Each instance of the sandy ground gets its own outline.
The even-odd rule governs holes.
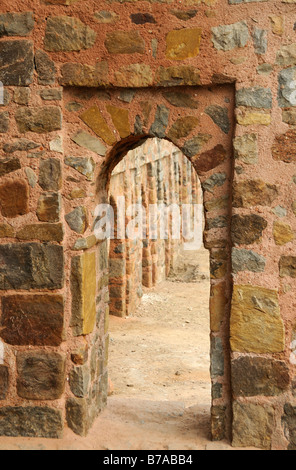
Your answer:
[[[96,421],[88,436],[84,439],[66,428],[64,438],[60,440],[23,438],[0,438],[0,449],[105,450],[232,450],[226,442],[210,442],[210,416],[209,331],[209,282],[208,251],[202,250],[198,253],[186,252],[184,258],[170,279],[145,292],[140,306],[133,316],[125,319],[114,317],[110,318],[110,350],[109,371],[113,392],[108,401],[108,406]]]

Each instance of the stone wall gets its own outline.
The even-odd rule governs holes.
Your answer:
[[[188,223],[188,229],[193,232],[194,220],[194,205],[202,205],[202,192],[200,183],[196,173],[188,158],[184,156],[180,150],[167,140],[161,139],[149,139],[137,149],[128,152],[122,161],[113,170],[110,181],[110,198],[114,205],[115,210],[120,210],[120,203],[118,198],[124,197],[125,205],[125,212],[129,213],[123,222],[125,235],[130,224],[136,220],[140,220],[138,212],[129,212],[133,205],[139,205],[144,208],[145,214],[142,218],[142,229],[137,239],[119,238],[119,233],[114,233],[114,238],[110,241],[109,254],[109,274],[110,314],[124,317],[132,314],[140,303],[143,292],[142,286],[149,288],[166,279],[172,269],[176,266],[183,244],[186,238],[182,237],[182,207],[186,204],[191,206]],[[174,228],[171,214],[179,208],[180,223],[179,240],[173,232]],[[155,220],[157,224],[157,233],[151,233],[153,228],[149,221],[152,216],[151,206],[158,205],[159,211]],[[169,206],[171,211],[167,219],[167,227],[161,228],[166,219],[165,213],[161,209],[165,206]],[[203,229],[202,213],[199,222],[201,233]],[[186,225],[184,216],[183,225]]]
[[[181,4],[172,0],[135,1],[109,0],[99,5],[95,0],[13,0],[0,5],[0,80],[5,85],[0,115],[1,158],[0,163],[0,284],[1,294],[0,435],[61,437],[65,421],[77,433],[86,434],[95,416],[106,403],[108,340],[108,251],[106,242],[98,242],[93,232],[96,204],[108,201],[108,188],[111,172],[127,151],[140,145],[148,136],[169,139],[194,163],[203,188],[206,220],[205,245],[211,252],[211,371],[213,383],[212,432],[214,440],[232,436],[235,445],[277,449],[295,449],[295,318],[294,309],[296,265],[295,240],[295,160],[296,90],[295,0],[187,0]]]

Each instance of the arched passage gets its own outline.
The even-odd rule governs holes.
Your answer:
[[[115,232],[109,247],[110,342],[109,353],[109,378],[112,395],[109,399],[109,408],[114,424],[114,435],[120,436],[121,445],[126,445],[127,440],[137,447],[145,439],[145,446],[156,445],[165,448],[166,442],[170,445],[193,446],[207,435],[208,439],[211,395],[210,383],[209,266],[209,252],[203,248],[202,237],[203,228],[202,191],[198,177],[191,163],[175,145],[164,139],[150,138],[137,148],[128,152],[114,169],[110,178],[109,195],[117,218],[122,211],[119,231],[115,225]],[[127,438],[125,434],[118,433],[123,412],[130,424],[138,430]]]
[[[66,157],[66,164],[87,176],[81,188],[91,194],[86,201],[89,205],[90,220],[82,238],[73,245],[84,252],[75,257],[71,269],[75,271],[75,263],[82,263],[86,271],[96,265],[96,280],[94,310],[97,320],[89,322],[89,315],[82,319],[82,326],[75,330],[75,304],[85,297],[94,299],[94,290],[80,294],[72,283],[72,324],[76,343],[81,335],[92,342],[94,351],[100,351],[100,359],[96,374],[99,385],[98,406],[94,403],[94,410],[101,409],[106,403],[108,368],[108,325],[109,307],[108,278],[108,245],[106,241],[96,239],[93,232],[96,222],[96,208],[101,204],[107,204],[110,177],[113,170],[130,149],[136,148],[152,136],[173,142],[192,163],[199,177],[203,189],[205,221],[204,245],[210,252],[211,292],[210,302],[212,405],[212,435],[215,440],[230,436],[231,424],[231,396],[229,354],[229,306],[231,294],[230,230],[232,169],[232,126],[234,99],[232,86],[222,86],[209,89],[198,87],[183,87],[178,92],[183,101],[175,101],[176,93],[175,89],[135,89],[131,101],[123,101],[120,90],[109,90],[105,94],[87,90],[65,89],[65,111],[68,124],[67,133],[69,137],[67,150],[71,157]],[[78,204],[76,200],[67,202],[66,212],[70,212],[70,208]],[[73,170],[68,178],[69,184],[75,181]],[[86,301],[82,305],[90,305]]]

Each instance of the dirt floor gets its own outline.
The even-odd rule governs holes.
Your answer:
[[[124,450],[232,450],[226,442],[211,442],[209,423],[210,417],[209,330],[209,265],[208,252],[201,249],[199,253],[186,252],[182,260],[171,277],[154,288],[145,291],[141,305],[132,317],[124,319],[114,317],[110,318],[110,333],[109,374],[112,384],[112,395],[109,396],[107,409],[98,417],[88,436],[84,438],[77,436],[67,428],[63,440],[20,438],[0,438],[0,449],[31,449]]]

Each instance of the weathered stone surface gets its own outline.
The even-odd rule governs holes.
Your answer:
[[[5,13],[0,15],[0,37],[9,36],[19,36],[24,37],[30,34],[34,27],[34,18],[32,12],[23,12],[21,13]]]
[[[4,407],[0,409],[0,435],[2,436],[21,437],[19,436],[27,437],[60,438],[62,437],[63,431],[63,420],[62,411],[47,407],[19,407],[13,406],[11,407]]]
[[[77,397],[82,398],[87,396],[90,382],[90,373],[89,366],[86,364],[82,366],[73,367],[69,375],[69,380],[70,388],[73,394]]]
[[[218,50],[228,51],[238,47],[239,48],[245,47],[249,39],[248,27],[246,22],[242,21],[234,24],[228,25],[224,25],[212,28],[212,34],[213,32],[212,40],[214,47]]]
[[[62,98],[63,92],[62,88],[48,88],[50,89],[45,89],[41,90],[40,94],[41,98],[45,101],[60,101]]]
[[[202,187],[204,191],[207,191],[212,193],[215,188],[215,187],[219,187],[224,185],[227,179],[227,177],[225,173],[215,173],[208,178],[202,183]]]
[[[261,75],[266,76],[270,75],[273,70],[273,66],[271,64],[265,63],[263,64],[258,65],[257,69],[256,69],[258,74]]]
[[[112,24],[117,22],[119,18],[119,15],[112,11],[100,10],[102,11],[96,11],[94,15],[95,19],[100,23],[107,24]]]
[[[154,17],[149,13],[133,13],[130,15],[131,21],[135,24],[144,24],[148,23],[152,24],[156,24],[156,21]]]
[[[48,158],[40,161],[39,176],[39,184],[43,190],[48,191],[57,191],[61,188],[62,182],[61,168],[61,164],[59,160],[54,158]]]
[[[238,113],[236,117],[237,119],[238,124],[239,124],[243,126],[256,125],[262,125],[269,126],[271,123],[271,116],[269,113],[250,111],[246,111],[239,114]]]
[[[58,222],[60,218],[61,202],[61,197],[59,193],[55,193],[49,192],[51,193],[45,193],[40,196],[38,201],[37,212],[37,216],[40,221],[45,222],[52,222],[50,223]]]
[[[10,124],[9,118],[9,114],[6,112],[1,112],[0,115],[0,133],[4,133],[8,132],[9,128],[9,122]]]
[[[84,346],[74,350],[71,354],[71,359],[74,364],[79,365],[84,365],[88,360],[88,355],[89,357],[88,350],[88,346],[86,345]]]
[[[281,221],[275,221],[273,225],[273,236],[276,244],[282,246],[294,240],[295,239],[295,235],[290,225]]]
[[[243,88],[239,89],[236,93],[236,106],[242,106],[268,109],[272,108],[272,96],[271,89],[257,86],[250,88]]]
[[[67,423],[70,429],[75,433],[82,436],[86,436],[87,433],[90,426],[88,411],[89,407],[85,398],[68,398],[66,404],[66,417]]]
[[[21,229],[16,233],[16,238],[23,240],[33,240],[35,239],[46,242],[51,241],[62,242],[64,237],[63,224],[59,223],[56,224],[52,223],[40,223],[38,224],[33,224],[27,225]]]
[[[190,58],[195,57],[199,54],[199,49],[201,40],[202,28],[193,28],[191,29],[185,29],[173,30],[168,33],[166,37],[166,58],[172,60],[182,60]]]
[[[17,158],[1,158],[0,161],[0,177],[1,177],[12,172],[16,171],[21,168],[20,160]]]
[[[171,104],[176,107],[179,107],[193,109],[197,109],[199,106],[199,102],[192,98],[190,94],[181,91],[177,92],[173,91],[169,91],[163,93],[164,98]]]
[[[296,130],[291,129],[284,134],[277,136],[272,147],[272,151],[273,159],[278,161],[282,161],[286,163],[292,163],[296,161]]]
[[[75,142],[75,143],[81,147],[85,148],[92,151],[97,154],[103,156],[105,156],[107,149],[106,147],[100,140],[88,133],[83,131],[78,131],[75,135],[70,138]]]
[[[234,184],[233,197],[233,207],[241,207],[246,208],[254,206],[271,206],[273,202],[278,196],[278,191],[277,186],[266,183],[261,180],[257,179],[255,180],[245,180]]]
[[[82,206],[79,206],[69,213],[65,215],[65,219],[71,229],[77,233],[82,234],[84,233],[88,226],[88,214],[86,208]]]
[[[244,447],[253,446],[259,448],[270,450],[271,446],[271,439],[274,427],[274,410],[271,406],[248,403],[242,403],[235,401],[233,405],[233,438],[232,445],[235,447]]]
[[[155,115],[155,119],[151,127],[149,132],[154,136],[161,138],[165,137],[165,134],[168,123],[169,117],[169,110],[166,106],[161,104],[157,106],[156,114]]]
[[[34,63],[33,42],[26,40],[3,40],[0,45],[0,79],[4,86],[26,86],[32,84],[34,69]]]
[[[217,337],[213,337],[211,340],[211,378],[214,378],[218,376],[223,376],[224,374],[224,353],[223,344],[221,338]]]
[[[272,15],[269,17],[271,24],[271,28],[273,33],[279,36],[282,36],[284,32],[284,18],[281,16]]]
[[[202,153],[193,158],[192,162],[195,169],[199,172],[204,173],[209,171],[219,166],[223,162],[225,161],[227,155],[224,146],[219,144],[210,150]]]
[[[38,49],[35,53],[35,63],[37,74],[38,83],[42,85],[49,85],[55,83],[56,68],[54,63],[46,53],[42,50]]]
[[[286,66],[296,65],[296,43],[295,43],[287,45],[283,45],[279,51],[277,53],[276,59],[276,63],[277,65]]]
[[[284,429],[284,432],[285,436],[289,443],[287,449],[290,450],[296,450],[296,407],[289,403],[286,403],[284,407],[284,413],[282,417],[282,425]]]
[[[165,67],[161,66],[157,69],[155,77],[155,83],[160,86],[179,86],[184,85],[192,86],[200,84],[200,74],[199,70],[192,66],[186,66],[177,66]]]
[[[96,256],[95,252],[87,252],[82,255],[72,258],[71,275],[72,309],[71,325],[75,336],[91,334],[95,325],[96,315],[96,306],[95,302],[96,298]]]
[[[39,147],[40,145],[37,143],[33,141],[24,138],[20,138],[12,142],[6,143],[3,146],[3,148],[4,152],[9,153],[13,153],[17,151],[26,151],[34,149]]]
[[[280,259],[279,266],[280,273],[280,277],[286,277],[296,278],[296,256],[286,256],[282,255]]]
[[[219,215],[219,216],[212,218],[207,218],[206,221],[206,230],[211,230],[211,229],[227,227],[228,223],[228,216],[223,215]]]
[[[89,127],[100,137],[109,145],[113,145],[116,141],[116,139],[110,128],[108,126],[98,107],[97,106],[93,106],[80,115],[80,119]]]
[[[17,289],[29,290],[32,289],[59,289],[63,287],[64,275],[64,268],[63,247],[55,245],[51,245],[35,243],[27,243],[23,244],[19,243],[17,244],[4,244],[0,246],[0,290]]]
[[[232,351],[255,353],[268,353],[283,352],[285,345],[285,338],[284,325],[280,315],[278,295],[277,291],[255,286],[234,286],[232,301],[231,317],[230,338],[231,347]]]
[[[74,245],[72,249],[77,251],[82,250],[84,250],[92,248],[97,242],[98,241],[95,235],[90,235],[89,237],[83,238],[76,240]]]
[[[211,392],[212,400],[216,400],[217,399],[222,398],[223,392],[223,387],[221,383],[215,382],[217,383],[212,384],[212,388]]]
[[[82,22],[77,18],[66,16],[60,16],[56,17],[50,17],[47,19],[44,43],[45,50],[54,52],[71,51],[79,51],[82,49],[86,49],[90,48],[94,45],[96,37],[96,33],[89,27]]]
[[[296,109],[289,109],[287,110],[283,110],[282,113],[282,118],[283,122],[287,123],[288,124],[296,126]]]
[[[217,105],[211,105],[205,109],[205,113],[211,117],[211,118],[218,127],[226,134],[228,134],[230,130],[230,121],[228,115],[228,110],[226,107],[222,107]]]
[[[109,83],[108,72],[108,64],[106,61],[97,62],[94,66],[84,64],[76,63],[66,63],[61,66],[61,77],[59,83],[64,86],[92,87],[98,87]]]
[[[23,133],[28,132],[45,133],[60,130],[62,126],[62,119],[61,108],[54,106],[44,106],[46,107],[28,108],[21,108],[16,111],[15,118],[18,126],[19,132]]]
[[[210,317],[211,327],[211,331],[216,332],[220,332],[220,327],[225,317],[225,308],[228,300],[226,294],[226,282],[221,282],[211,286],[210,305],[211,319]]]
[[[95,164],[92,158],[77,157],[67,156],[65,159],[65,164],[73,168],[86,177],[88,181],[92,181],[94,174]]]
[[[224,277],[226,275],[227,271],[229,255],[226,249],[222,249],[214,249],[211,251],[210,266],[210,275],[211,279],[220,279]],[[227,218],[222,217],[221,224],[223,226],[227,226]],[[220,218],[216,218],[218,219],[218,223],[220,223]]]
[[[226,432],[226,407],[221,405],[216,405],[211,407],[211,431],[212,439],[215,441],[219,441],[225,438]]]
[[[121,92],[120,90],[119,99],[122,101],[126,103],[131,103],[133,100],[135,96],[136,92],[136,90],[130,89],[123,89]]]
[[[263,230],[267,227],[267,223],[264,218],[256,214],[246,215],[247,216],[234,215],[232,218],[231,230],[232,240],[235,244],[244,244],[249,245],[260,241],[261,239]]]
[[[63,339],[64,316],[64,304],[63,297],[59,295],[16,295],[12,296],[7,296],[2,298],[2,307],[3,311],[1,319],[1,338],[8,344],[24,346],[24,345],[43,346],[56,346],[60,345]]]
[[[13,99],[15,103],[22,105],[28,105],[30,101],[31,92],[30,88],[26,87],[22,87],[15,89]]]
[[[199,124],[199,120],[197,117],[193,116],[185,116],[181,118],[180,118],[175,121],[173,125],[170,129],[167,135],[168,138],[174,142],[178,141],[181,138],[187,137],[198,125]]]
[[[36,174],[30,167],[26,167],[25,169],[25,173],[27,177],[29,185],[33,188],[36,186],[38,179],[37,175]]]
[[[240,160],[244,163],[249,164],[256,164],[258,161],[258,149],[257,134],[244,134],[243,136],[235,137],[233,141],[234,149],[234,157],[239,160]]]
[[[109,113],[111,116],[113,123],[119,134],[121,138],[125,138],[131,134],[129,120],[129,110],[125,108],[121,108],[110,105],[107,105],[106,108]]]
[[[259,28],[255,28],[252,34],[253,41],[254,45],[254,49],[256,54],[265,54],[267,51],[268,44],[267,35],[268,31]]]
[[[105,46],[109,53],[114,54],[130,54],[139,53],[143,54],[145,51],[145,42],[142,36],[139,31],[134,30],[130,31],[113,31],[107,34],[105,42]]]
[[[8,389],[9,383],[9,376],[8,367],[4,365],[0,365],[0,400],[4,400],[6,397]]]
[[[216,198],[213,198],[204,202],[204,205],[205,209],[207,212],[219,210],[227,208],[229,203],[229,196],[227,195]]]
[[[85,198],[87,195],[86,191],[84,189],[77,187],[78,188],[73,188],[69,195],[69,198],[72,199],[76,199]]]
[[[9,238],[14,237],[14,229],[10,225],[4,224],[0,224],[0,238]]]
[[[139,63],[135,63],[120,68],[114,72],[113,86],[137,88],[142,87],[150,87],[153,83],[153,74],[150,66],[146,64]]]
[[[211,135],[207,134],[198,133],[196,136],[190,139],[185,142],[182,148],[182,151],[186,157],[193,157],[200,152],[204,144],[206,144],[212,137]]]
[[[23,215],[29,212],[29,208],[28,204],[29,200],[29,189],[28,184],[23,180],[17,179],[15,180],[9,180],[4,183],[0,185],[0,208],[1,214],[5,217],[13,218],[18,216]]]
[[[181,10],[170,10],[170,13],[179,19],[183,21],[187,21],[195,17],[197,13],[197,10],[193,9],[185,11]]]
[[[278,100],[279,106],[285,108],[296,105],[293,98],[295,89],[294,85],[296,78],[296,67],[290,67],[283,70],[279,73],[279,79]]]
[[[284,361],[276,360],[259,356],[245,356],[232,361],[231,368],[231,378],[234,397],[249,397],[261,395],[266,396],[275,396],[279,395],[288,389],[290,381],[289,374],[289,369]]]
[[[241,271],[262,272],[265,270],[266,259],[262,256],[250,250],[241,249],[233,248],[232,253],[232,270],[235,274]]]
[[[32,400],[54,400],[60,398],[64,391],[65,379],[65,358],[66,357],[54,352],[43,352],[36,351],[32,352],[18,352],[17,357],[17,371],[18,375],[17,380],[17,392],[20,397]]]

